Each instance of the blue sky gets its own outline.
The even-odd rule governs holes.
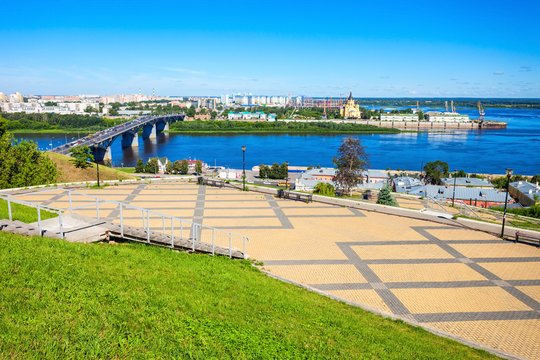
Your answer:
[[[240,92],[318,96],[338,96],[352,91],[357,97],[540,97],[540,2],[536,1],[354,1],[323,2],[259,1],[159,1],[133,1],[8,1],[2,3],[0,73],[0,91],[7,93],[17,91],[27,94],[105,94],[142,92],[150,95],[154,87],[157,95],[215,95]]]

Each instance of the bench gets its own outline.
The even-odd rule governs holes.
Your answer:
[[[224,187],[225,186],[225,182],[223,180],[219,180],[213,179],[204,178],[203,177],[202,184],[212,186],[220,187]]]
[[[519,242],[521,240],[525,242],[536,242],[539,244],[536,246],[540,247],[540,236],[535,236],[534,234],[530,234],[517,231],[515,235],[515,242]]]
[[[311,194],[307,194],[294,192],[287,191],[283,191],[281,192],[282,196],[279,196],[283,198],[308,202],[306,203],[312,202],[312,196]]]

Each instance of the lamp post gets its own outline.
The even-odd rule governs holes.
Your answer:
[[[243,177],[242,175],[243,181],[243,191],[245,191],[246,190],[245,185],[245,180],[246,176],[245,169],[245,154],[246,146],[242,146],[243,158]]]
[[[502,223],[501,238],[504,239],[504,233],[505,223],[507,208],[508,197],[509,191],[509,187],[510,179],[513,173],[513,170],[511,169],[506,169],[507,182],[506,187],[506,193],[504,210]]]
[[[457,170],[454,170],[454,180],[453,195],[452,206],[454,207],[455,202],[455,198],[456,182],[457,174]]]
[[[100,187],[100,183],[99,168],[99,163],[100,162],[96,161],[97,177],[97,185],[98,189]]]

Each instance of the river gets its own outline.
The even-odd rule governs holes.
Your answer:
[[[486,120],[507,121],[508,129],[490,130],[458,131],[442,133],[413,133],[358,135],[370,156],[370,167],[378,169],[395,169],[420,170],[422,163],[439,160],[448,162],[451,170],[462,169],[470,173],[504,173],[506,168],[513,168],[516,173],[527,175],[540,174],[540,110],[502,109],[490,109],[486,110]],[[209,164],[234,168],[242,168],[242,146],[246,146],[246,167],[250,168],[255,165],[288,161],[291,165],[300,166],[318,165],[329,168],[344,135],[191,135],[160,135],[157,139],[144,141],[139,136],[139,147],[122,150],[119,138],[112,145],[113,166],[134,166],[138,158],[147,159],[157,156],[165,156],[171,160],[192,159],[201,159]],[[17,134],[16,138],[23,138],[35,141],[41,150],[50,149],[71,140],[73,135],[51,134]],[[457,111],[476,119],[478,113],[476,109],[464,108]]]

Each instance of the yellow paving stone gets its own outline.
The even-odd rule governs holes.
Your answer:
[[[164,202],[154,201],[133,201],[129,204],[142,208],[149,209],[156,209],[157,212],[159,208],[171,208],[178,207],[182,208],[191,207],[195,207],[196,203],[195,201],[191,202]]]
[[[499,244],[451,244],[451,246],[465,256],[471,258],[500,258],[523,257],[540,257],[540,248],[518,243],[502,242]]]
[[[390,244],[388,245],[366,245],[352,246],[352,249],[363,259],[434,259],[453,258],[453,256],[449,254],[437,245],[433,244],[394,245]]]
[[[74,210],[74,213],[85,216],[90,217],[96,218],[97,216],[96,210],[95,208],[93,209],[82,209]],[[100,218],[104,218],[110,215],[111,211],[112,210],[100,209]]]
[[[141,201],[153,201],[157,202],[165,200],[166,201],[182,201],[180,202],[189,201],[194,201],[194,203],[197,199],[197,195],[178,195],[174,194],[166,195],[150,195],[146,194],[144,195],[139,195],[135,196],[134,200]]]
[[[438,264],[371,264],[367,265],[379,276],[383,282],[432,282],[455,281],[463,281],[488,280],[483,276],[465,264],[459,263],[440,263]]]
[[[523,263],[514,262],[483,263],[478,264],[499,277],[504,280],[540,280],[540,261],[536,262],[521,262]]]
[[[495,287],[458,288],[410,289],[393,289],[391,290],[412,313],[436,313],[459,312],[520,311],[528,311],[533,310],[501,288]]]
[[[213,216],[236,216],[240,217],[259,216],[276,217],[274,212],[269,206],[268,209],[204,209],[204,217]]]
[[[385,312],[392,313],[388,307],[375,291],[376,290],[361,289],[359,290],[338,290],[326,291],[329,293],[336,296],[368,306]]]
[[[446,241],[451,240],[498,240],[497,237],[487,233],[476,231],[472,231],[465,229],[448,227],[443,230],[441,229],[426,229],[427,232],[436,237],[440,240]]]
[[[522,286],[516,287],[516,288],[540,303],[540,285],[535,285],[537,286]]]
[[[302,215],[306,216],[315,215],[330,215],[332,216],[337,215],[352,216],[356,216],[355,214],[346,208],[336,207],[330,207],[322,209],[316,208],[305,207],[303,208],[295,208],[293,209],[289,208],[285,208],[281,210],[287,215]]]
[[[257,218],[245,219],[241,218],[225,219],[215,219],[213,218],[209,219],[205,219],[204,224],[210,226],[227,228],[228,226],[237,227],[245,227],[266,226],[270,226],[281,227],[281,223],[276,217],[272,216],[267,218]]]
[[[264,201],[205,201],[205,208],[241,208],[264,207],[269,207],[268,202]]]
[[[536,319],[530,320],[497,320],[467,321],[430,323],[426,323],[426,325],[432,326],[447,332],[500,350],[509,353],[528,359],[535,360],[540,360],[540,343],[539,339],[540,329],[540,320]]]
[[[264,266],[265,269],[276,275],[306,284],[346,283],[368,283],[353,265],[344,264],[334,265],[324,264],[326,265],[298,265]]]

